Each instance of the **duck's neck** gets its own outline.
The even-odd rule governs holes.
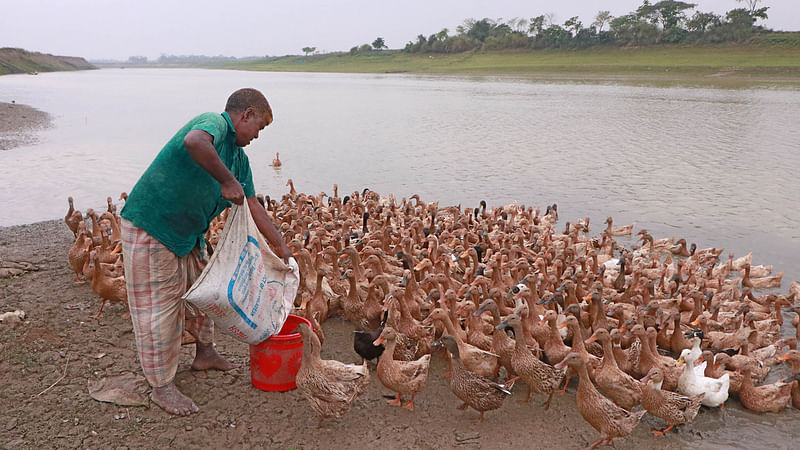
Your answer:
[[[611,364],[613,366],[619,368],[615,358],[612,344],[610,339],[602,339],[601,343],[603,347],[603,365],[607,364]]]
[[[390,339],[385,341],[385,347],[383,352],[380,357],[380,362],[389,361],[393,361],[393,357],[396,345],[396,339]]]

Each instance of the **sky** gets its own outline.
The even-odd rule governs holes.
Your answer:
[[[0,0],[0,47],[15,47],[52,54],[84,57],[90,60],[107,59],[124,60],[131,56],[144,56],[153,59],[163,54],[174,55],[276,56],[301,53],[304,46],[314,47],[321,52],[346,51],[354,46],[372,42],[377,37],[383,37],[389,48],[400,48],[420,34],[427,36],[446,28],[452,33],[467,18],[487,18],[505,21],[515,17],[529,18],[544,14],[560,25],[571,16],[578,16],[585,26],[591,24],[599,10],[609,10],[614,17],[630,13],[642,4],[642,0],[387,0],[237,0],[233,1],[187,0]],[[762,24],[774,30],[800,31],[800,0],[761,0],[760,5],[769,7],[769,19]],[[694,0],[697,11],[721,13],[745,5],[734,0]]]

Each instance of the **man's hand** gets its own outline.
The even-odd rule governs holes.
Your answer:
[[[227,181],[221,184],[221,194],[223,198],[232,202],[238,205],[243,204],[244,198],[244,191],[240,183],[234,178],[232,178]]]
[[[293,255],[291,249],[289,249],[285,241],[266,213],[264,208],[257,200],[255,196],[247,198],[247,201],[252,217],[256,225],[259,230],[269,243],[274,253],[288,266],[289,260]]]

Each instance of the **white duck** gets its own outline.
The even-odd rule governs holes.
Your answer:
[[[688,365],[688,360],[691,359],[695,362],[702,356],[702,350],[700,346],[701,341],[700,338],[695,336],[690,339],[693,345],[691,349],[684,349],[684,351],[687,351],[690,356],[689,358],[684,358]],[[704,376],[706,366],[708,362],[704,361],[699,364],[692,364],[696,377],[699,376]]]
[[[684,395],[695,396],[702,393],[705,394],[702,400],[702,404],[709,407],[718,407],[724,404],[728,397],[728,393],[730,382],[730,377],[728,372],[718,379],[703,376],[697,374],[694,366],[697,358],[691,349],[683,349],[677,363],[679,365],[685,364],[693,370],[684,370],[678,381],[678,391]]]

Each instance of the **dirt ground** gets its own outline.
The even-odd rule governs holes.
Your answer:
[[[7,150],[22,145],[36,142],[36,131],[51,125],[51,117],[46,113],[26,105],[7,103],[0,102],[0,150]]]
[[[231,372],[194,372],[189,367],[193,354],[192,345],[184,347],[176,383],[202,410],[187,419],[170,416],[157,407],[123,407],[94,400],[88,393],[87,382],[130,372],[140,374],[131,323],[122,305],[108,305],[99,321],[88,317],[99,308],[99,299],[87,284],[76,285],[66,257],[73,238],[62,220],[0,229],[0,259],[31,261],[41,269],[13,279],[0,279],[0,313],[22,308],[28,317],[16,325],[0,324],[0,445],[4,448],[277,448],[579,448],[593,443],[599,434],[581,418],[574,401],[574,386],[564,395],[557,395],[547,412],[540,406],[545,398],[536,396],[531,404],[521,404],[526,388],[519,386],[501,409],[487,413],[484,423],[472,423],[478,413],[456,409],[460,402],[449,390],[447,380],[441,376],[447,362],[440,356],[434,356],[428,382],[416,399],[415,413],[386,404],[383,394],[389,394],[373,372],[370,387],[343,419],[320,422],[299,392],[274,393],[257,390],[250,383],[248,346],[219,333],[216,337],[219,352],[242,367]],[[727,447],[702,440],[719,436],[719,427],[755,419],[733,405],[725,410],[702,410],[695,423],[680,427],[661,439],[650,434],[651,428],[665,426],[660,420],[646,415],[631,437],[615,441],[618,449],[648,448]],[[334,317],[324,323],[326,342],[322,357],[357,363],[359,357],[352,351],[351,324]],[[777,414],[757,421],[770,434]],[[797,435],[782,441],[788,449]],[[798,411],[786,411],[792,419],[796,421]]]

